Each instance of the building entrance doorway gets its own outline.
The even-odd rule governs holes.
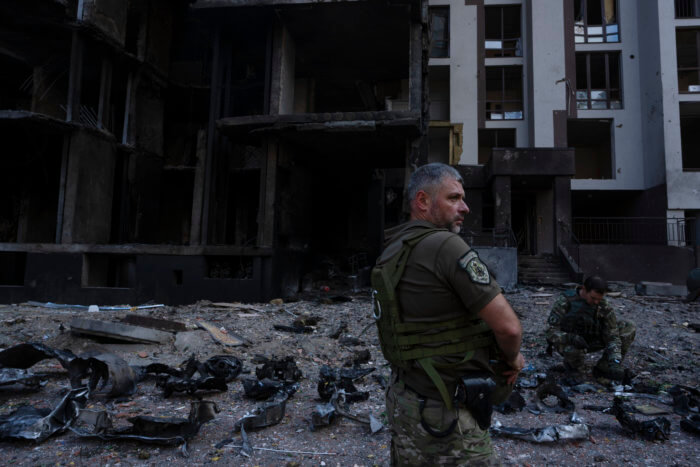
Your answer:
[[[524,255],[533,255],[537,253],[537,235],[536,212],[536,198],[534,193],[513,193],[511,200],[511,215],[512,227],[516,240],[518,253]]]

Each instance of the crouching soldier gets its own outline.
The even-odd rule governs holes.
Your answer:
[[[444,164],[434,163],[420,167],[412,176],[406,189],[411,208],[411,220],[388,231],[386,248],[372,272],[374,310],[382,351],[392,367],[392,379],[386,394],[387,412],[392,434],[391,460],[394,465],[500,465],[494,453],[489,435],[492,405],[504,401],[525,362],[520,350],[522,331],[518,318],[502,294],[500,288],[478,256],[457,234],[469,210],[465,202],[461,175],[453,168]]]
[[[617,320],[614,311],[604,297],[607,290],[607,282],[599,276],[589,276],[583,285],[563,293],[555,301],[548,319],[547,339],[550,345],[564,358],[564,367],[570,371],[582,371],[586,353],[604,351],[594,368],[594,375],[616,380],[623,380],[624,370],[621,363],[634,339],[636,331],[635,325],[630,321]]]

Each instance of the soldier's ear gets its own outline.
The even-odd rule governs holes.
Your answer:
[[[421,211],[427,211],[429,208],[431,199],[429,194],[423,190],[419,190],[416,195],[415,199],[416,205]]]

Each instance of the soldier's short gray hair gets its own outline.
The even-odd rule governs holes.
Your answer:
[[[444,178],[448,177],[456,180],[463,184],[463,178],[456,169],[448,165],[441,163],[431,163],[419,167],[410,177],[406,190],[407,198],[409,202],[414,200],[419,191],[424,191],[430,195],[434,194]]]

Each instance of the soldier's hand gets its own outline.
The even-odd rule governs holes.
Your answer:
[[[582,336],[574,334],[571,334],[569,338],[569,343],[573,346],[578,349],[587,349],[588,345],[586,341]]]
[[[519,372],[523,369],[525,365],[525,361],[523,355],[520,353],[511,361],[505,362],[512,368],[503,372],[503,375],[507,377],[507,384],[514,384],[518,376]]]

